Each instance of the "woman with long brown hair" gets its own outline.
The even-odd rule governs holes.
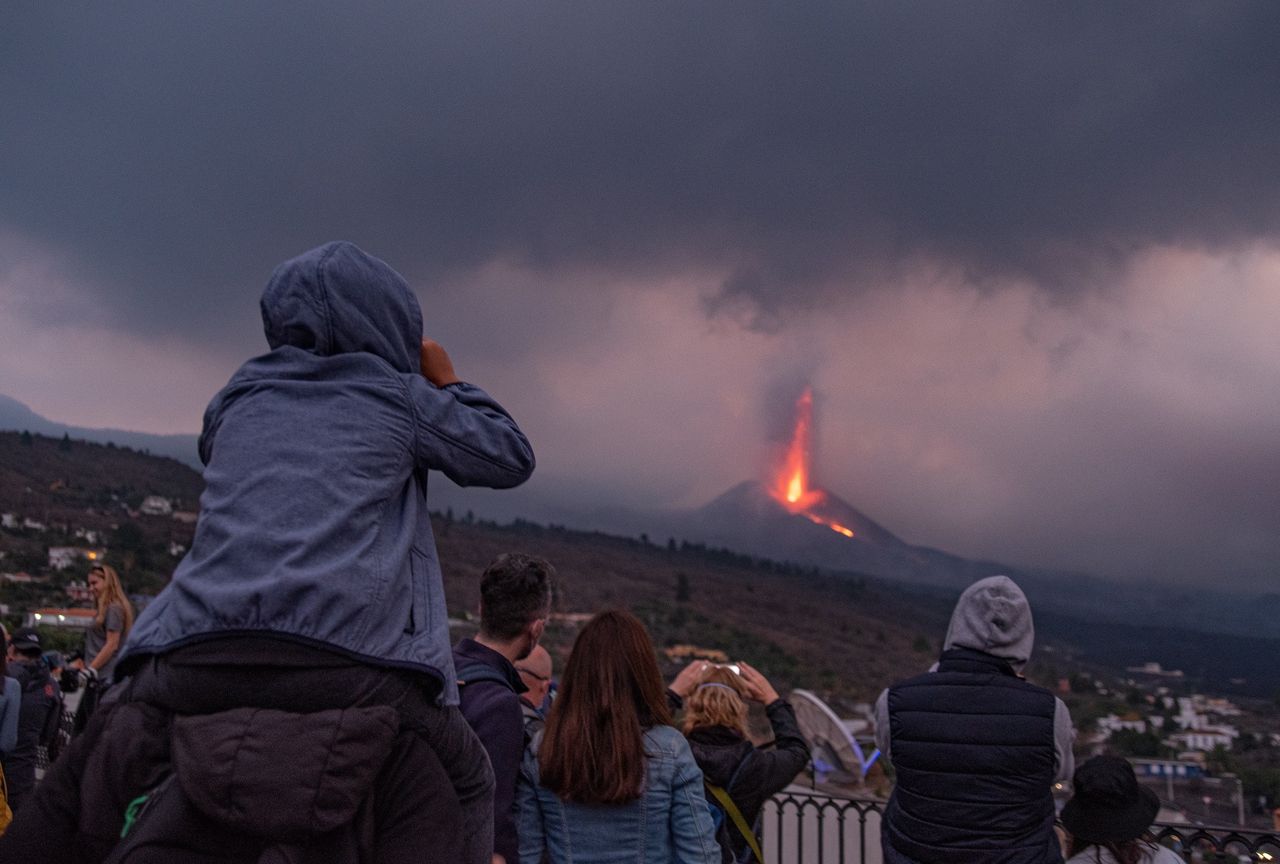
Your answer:
[[[132,606],[124,592],[118,575],[113,567],[103,564],[94,564],[88,573],[88,584],[95,601],[96,611],[93,623],[86,632],[84,656],[87,668],[93,670],[104,683],[110,682],[121,647],[133,623],[134,617]]]
[[[630,613],[617,610],[597,614],[580,632],[568,660],[544,732],[532,742],[526,754],[518,789],[521,861],[537,863],[545,854],[552,864],[580,864],[624,860],[694,864],[719,864],[720,852],[703,792],[703,778],[683,736],[673,726],[654,648],[645,627]]]

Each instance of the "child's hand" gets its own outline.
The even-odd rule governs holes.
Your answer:
[[[424,339],[421,346],[421,370],[424,377],[437,387],[443,387],[450,384],[458,383],[462,380],[456,375],[451,359],[443,347],[438,343],[432,340]]]

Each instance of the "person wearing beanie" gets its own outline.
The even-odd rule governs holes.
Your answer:
[[[1076,771],[1073,782],[1075,794],[1062,811],[1061,820],[1069,835],[1068,851],[1070,855],[1067,864],[1182,864],[1182,859],[1171,850],[1151,841],[1148,829],[1159,811],[1160,803],[1155,793],[1138,783],[1130,762],[1120,757],[1102,754],[1089,760]]]
[[[895,684],[882,693],[876,704],[876,740],[882,754],[895,766],[896,784],[882,820],[882,849],[886,864],[985,864],[1057,864],[1063,860],[1054,827],[1053,783],[1069,780],[1074,768],[1071,746],[1074,735],[1067,707],[1049,691],[1025,680],[1024,673],[1034,644],[1034,628],[1030,607],[1021,589],[1007,576],[992,576],[975,582],[961,594],[953,613],[939,660],[929,672]]]

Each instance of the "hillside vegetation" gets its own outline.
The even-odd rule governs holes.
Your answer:
[[[503,551],[520,551],[545,557],[556,565],[560,580],[559,612],[592,612],[612,606],[629,607],[646,621],[660,647],[689,644],[721,650],[732,658],[746,660],[786,685],[818,689],[844,700],[869,699],[893,679],[922,671],[935,659],[950,610],[946,601],[913,597],[874,580],[818,574],[814,571],[668,541],[661,544],[520,522],[508,526],[460,521],[436,515],[436,533],[451,611],[455,614],[478,609],[478,580],[485,565]]]
[[[518,551],[544,556],[557,567],[561,582],[557,608],[561,613],[591,613],[610,606],[630,607],[648,623],[659,646],[695,645],[757,664],[783,687],[803,685],[847,702],[870,700],[885,684],[928,667],[937,656],[957,591],[910,587],[858,574],[834,574],[685,543],[677,538],[627,538],[520,521],[504,526],[446,512],[433,514],[450,613],[461,618],[478,609],[478,580],[484,566],[501,552]],[[81,560],[62,572],[48,568],[47,547],[63,545],[104,547],[132,593],[153,594],[162,588],[191,538],[194,526],[167,515],[147,515],[138,511],[146,496],[161,495],[178,511],[196,511],[203,479],[181,462],[120,447],[15,433],[0,433],[0,511],[40,522],[44,529],[0,528],[0,572],[24,571],[37,577],[37,582],[0,585],[0,601],[10,606],[10,621],[36,605],[67,605],[66,584],[83,580],[89,563]],[[1217,690],[1235,687],[1229,678],[1246,675],[1249,692],[1271,696],[1280,679],[1266,661],[1274,655],[1275,641],[1082,621],[1042,608],[1036,610],[1039,648],[1029,674],[1049,686],[1085,667],[1117,669],[1149,658],[1188,669],[1188,679]],[[576,626],[563,622],[549,634],[553,649],[565,652]],[[86,529],[99,535],[96,544],[74,535]]]
[[[551,560],[560,574],[558,612],[587,614],[613,605],[632,609],[648,623],[660,648],[685,643],[717,650],[758,665],[783,686],[807,686],[850,700],[868,700],[892,678],[924,669],[935,657],[949,610],[947,601],[912,597],[873,579],[819,575],[817,571],[669,541],[658,543],[521,522],[505,525],[437,513],[433,517],[451,614],[463,618],[478,608],[478,579],[486,564],[502,552],[521,551]],[[0,529],[0,572],[26,571],[42,581],[3,587],[3,601],[11,606],[11,617],[39,605],[67,605],[65,585],[84,578],[89,562],[78,562],[62,572],[47,567],[47,546],[95,546],[74,535],[78,528],[97,532],[108,561],[121,570],[130,593],[156,593],[179,561],[169,544],[189,546],[193,527],[170,517],[137,512],[147,495],[168,497],[175,510],[196,511],[203,480],[185,464],[122,447],[0,432],[0,511],[39,521],[45,529]],[[552,628],[550,642],[558,654],[566,651],[577,625],[563,622]]]

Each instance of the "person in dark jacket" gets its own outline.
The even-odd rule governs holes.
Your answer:
[[[876,706],[876,740],[883,756],[892,760],[897,781],[882,820],[882,850],[886,864],[1056,864],[1063,859],[1056,833],[1052,785],[1071,779],[1074,765],[1071,746],[1074,735],[1068,710],[1052,693],[1025,680],[1023,674],[1033,648],[1034,630],[1029,604],[1020,588],[1006,576],[992,576],[974,583],[962,593],[953,613],[940,659],[933,671],[893,685],[881,694]]]
[[[746,663],[733,664],[739,671],[697,660],[702,665],[701,681],[685,701],[683,727],[698,766],[703,770],[705,781],[725,790],[747,824],[759,836],[755,828],[764,802],[791,783],[809,760],[808,747],[800,732],[793,708],[781,698],[765,676]],[[717,833],[724,863],[757,861],[751,844],[727,814]],[[747,736],[747,700],[763,704],[774,735],[773,748],[758,749]],[[716,799],[709,793],[706,800],[715,807]]]
[[[8,649],[7,674],[18,681],[20,695],[15,746],[4,755],[3,765],[8,791],[8,803],[16,816],[36,785],[37,747],[52,745],[57,734],[62,707],[61,691],[42,660],[43,648],[40,635],[34,628],[22,628],[15,631]]]
[[[470,864],[488,864],[491,856],[493,778],[481,746],[459,711],[442,579],[427,512],[427,472],[439,470],[459,485],[504,488],[520,485],[535,469],[531,445],[509,414],[483,390],[460,380],[445,349],[423,336],[421,307],[404,279],[385,263],[346,241],[311,250],[277,267],[263,293],[260,306],[269,352],[246,362],[209,404],[199,442],[205,484],[194,540],[164,590],[138,617],[123,646],[112,696],[116,703],[142,702],[173,714],[213,714],[245,707],[301,714],[386,704],[436,752],[461,803],[463,818],[448,828],[461,834]],[[41,811],[63,822],[39,829],[49,836],[76,833],[72,808],[62,804]]]
[[[425,861],[455,863],[464,860],[460,805],[434,749],[388,705],[374,705],[301,714],[244,707],[214,714],[176,715],[149,703],[108,701],[54,773],[41,782],[42,795],[27,806],[67,812],[77,820],[67,835],[39,833],[30,820],[18,821],[0,840],[0,860],[64,864],[110,861],[116,864],[178,864],[191,861],[248,864],[291,861],[333,864],[420,864]],[[118,813],[130,813],[122,827]]]
[[[488,566],[481,579],[480,629],[475,639],[461,639],[453,648],[461,695],[461,711],[487,752],[494,774],[494,853],[508,864],[518,864],[519,850],[515,804],[516,783],[527,738],[525,732],[520,697],[527,689],[513,664],[526,659],[538,643],[550,613],[553,567],[543,559],[517,554],[503,554]]]

